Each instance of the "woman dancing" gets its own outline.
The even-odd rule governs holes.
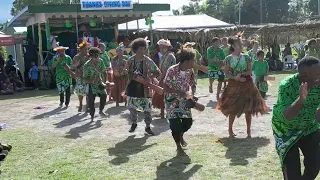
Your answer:
[[[176,59],[173,53],[169,51],[169,48],[171,48],[171,41],[162,39],[157,42],[157,43],[159,47],[159,50],[162,56],[161,57],[159,62],[159,66],[161,73],[161,74],[158,79],[159,81],[158,85],[162,87],[163,85],[163,80],[169,67],[170,67],[175,64],[176,64]],[[164,95],[161,95],[155,92],[152,99],[152,103],[153,107],[157,108],[161,110],[161,114],[160,115],[163,120],[164,116],[164,107],[165,109],[164,102]]]
[[[231,54],[227,56],[224,62],[225,64],[224,71],[228,79],[228,83],[226,88],[222,95],[218,106],[217,107],[225,116],[229,117],[229,136],[232,137],[236,136],[233,131],[233,124],[236,116],[239,118],[242,114],[246,114],[245,115],[247,126],[247,137],[250,138],[251,136],[251,124],[252,116],[259,114],[257,113],[265,114],[268,110],[263,99],[260,94],[251,77],[252,71],[251,58],[247,55],[241,54],[242,50],[242,43],[240,38],[236,36],[237,37],[231,37],[227,40],[230,45],[230,50]]]
[[[78,48],[79,52],[73,59],[73,64],[70,68],[75,69],[76,81],[76,85],[74,91],[74,93],[78,96],[79,104],[78,112],[80,112],[82,111],[83,103],[83,97],[86,96],[86,83],[83,78],[83,67],[85,63],[89,60],[88,49],[89,43],[85,42],[81,43]],[[88,110],[88,106],[87,104],[87,108]]]
[[[90,61],[89,59],[84,65],[83,70],[83,77],[85,81],[88,85],[87,86],[87,92],[89,109],[91,117],[91,121],[93,121],[95,112],[95,100],[96,96],[100,96],[100,102],[99,113],[102,117],[106,117],[105,113],[103,111],[104,108],[106,103],[106,86],[108,83],[106,79],[107,75],[106,74],[106,68],[103,62],[104,61],[99,58],[99,56],[101,52],[99,48],[93,47],[89,50]]]
[[[120,43],[119,47],[116,48],[116,52],[117,54],[111,61],[111,65],[113,70],[113,74],[114,78],[113,77],[114,83],[114,87],[112,95],[114,100],[116,101],[116,107],[119,107],[119,103],[125,102],[126,100],[124,96],[124,94],[128,81],[128,71],[126,67],[127,61],[127,56],[123,55],[124,50],[125,48],[122,43],[121,45]]]
[[[159,69],[156,65],[150,58],[145,55],[148,45],[146,40],[142,38],[138,38],[133,41],[132,46],[132,51],[136,54],[128,59],[128,69],[129,83],[126,90],[127,98],[127,105],[130,112],[130,119],[132,123],[131,127],[129,132],[134,132],[137,127],[138,111],[143,111],[145,115],[145,122],[146,124],[145,133],[149,135],[154,135],[150,127],[152,119],[151,114],[151,92],[149,88],[143,84],[135,80],[136,77],[140,77],[144,79],[147,83],[151,83],[151,79],[158,77],[161,74]]]
[[[64,102],[66,107],[68,107],[69,106],[71,94],[70,89],[72,85],[72,77],[69,71],[69,66],[71,66],[72,61],[71,57],[65,54],[65,50],[70,49],[67,47],[60,46],[54,49],[54,51],[56,51],[58,55],[53,58],[53,62],[52,66],[55,70],[57,87],[59,92],[60,98],[60,107],[62,107]],[[65,101],[64,100],[65,97]]]

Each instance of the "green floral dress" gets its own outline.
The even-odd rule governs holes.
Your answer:
[[[64,69],[64,64],[66,64],[69,66],[71,66],[72,62],[71,56],[65,55],[65,57],[61,59],[55,68],[56,79],[56,83],[59,93],[60,94],[65,92],[68,87],[71,87],[72,83],[72,78],[70,74]],[[57,57],[59,56],[57,56],[53,58],[52,64],[55,64],[57,61]]]
[[[98,57],[101,59],[102,59],[104,64],[106,68],[110,68],[111,63],[110,65],[110,59],[107,52],[105,52]]]
[[[101,77],[104,75],[106,67],[105,68],[104,62],[100,59],[96,65],[93,64],[92,60],[87,61],[84,65],[83,72],[83,77],[86,78],[93,79],[91,78],[99,77],[100,75],[100,79],[101,81],[105,78]],[[101,82],[94,84],[88,84],[87,87],[87,95],[89,92],[89,85],[91,86],[92,93],[95,95],[104,94],[106,94],[106,89],[100,89],[99,86],[103,82]]]
[[[230,55],[226,57],[225,62],[224,60],[225,65],[229,67],[229,71],[232,76],[235,76],[240,73],[241,74],[247,71],[248,69],[248,63],[250,63],[252,62],[250,57],[248,55],[244,54],[240,54],[240,56],[236,56]]]
[[[296,74],[289,77],[282,81],[279,88],[278,97],[277,103],[275,104],[273,109],[272,124],[273,133],[275,138],[277,152],[280,158],[281,164],[282,166],[287,153],[290,149],[297,141],[303,137],[308,135],[320,129],[320,124],[315,118],[315,114],[320,104],[320,86],[311,87],[308,91],[308,95],[305,102],[304,106],[298,115],[294,119],[290,120],[286,120],[283,114],[283,111],[294,102],[299,96],[300,82],[297,74]]]

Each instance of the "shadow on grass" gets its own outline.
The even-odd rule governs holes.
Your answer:
[[[222,144],[226,147],[228,148],[226,152],[225,156],[227,159],[231,159],[230,165],[233,166],[239,166],[237,165],[243,166],[247,165],[249,163],[248,160],[250,158],[256,158],[257,156],[257,150],[262,147],[266,146],[270,143],[270,139],[269,139],[262,137],[256,137],[254,138],[247,138],[243,139],[233,138],[235,139],[229,138],[225,138],[221,139]]]
[[[81,138],[81,134],[100,128],[102,125],[101,120],[97,120],[99,121],[89,122],[81,126],[70,129],[69,132],[66,133],[65,138],[74,139]]]
[[[156,136],[157,135],[158,135],[169,130],[170,130],[170,126],[167,120],[168,119],[153,119],[152,123],[150,123],[154,126],[153,129],[152,129]]]
[[[155,143],[148,145],[144,145],[146,142],[149,136],[145,136],[140,138],[135,138],[135,135],[132,135],[128,137],[123,141],[116,144],[115,147],[111,148],[108,149],[109,156],[117,156],[109,162],[114,165],[120,165],[128,162],[129,160],[129,156],[137,154],[157,144]]]
[[[186,171],[187,167],[191,164],[191,160],[189,156],[185,155],[186,156],[176,156],[171,159],[161,163],[157,168],[156,176],[156,180],[160,180],[177,179],[186,180],[191,178],[202,166],[203,165],[196,165],[192,166],[189,170]]]
[[[18,99],[34,98],[51,97],[58,96],[57,90],[42,90],[38,91],[29,90],[22,92],[18,92],[12,95],[0,95],[0,100]]]
[[[210,100],[207,104],[206,107],[212,107],[213,109],[217,109],[216,108],[218,104],[218,103],[219,102],[215,101]]]
[[[56,108],[51,111],[43,113],[39,115],[34,116],[32,119],[41,119],[55,115],[60,114],[61,111],[66,110],[65,106],[64,108],[60,107],[58,107]]]
[[[61,128],[65,127],[70,126],[79,122],[89,114],[86,113],[82,113],[84,114],[77,114],[61,121],[58,123],[52,124],[56,126],[55,128]]]
[[[129,108],[122,106],[118,106],[120,107],[111,107],[106,110],[106,114],[111,116],[115,116],[121,114]]]

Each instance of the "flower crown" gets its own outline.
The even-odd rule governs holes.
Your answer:
[[[84,42],[82,42],[81,45],[80,43],[78,48],[80,49],[89,45],[90,45],[90,43],[86,41]]]

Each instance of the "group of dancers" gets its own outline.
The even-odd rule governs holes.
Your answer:
[[[192,47],[195,43],[188,43],[182,46],[176,54],[170,51],[171,45],[170,41],[162,39],[158,41],[160,61],[156,63],[148,54],[148,40],[141,38],[135,39],[131,44],[133,56],[129,57],[123,55],[124,47],[120,44],[117,50],[117,56],[108,61],[104,62],[101,56],[105,55],[103,44],[99,45],[100,49],[95,47],[91,47],[85,42],[79,45],[79,53],[73,60],[63,53],[67,47],[59,47],[55,50],[60,54],[54,58],[53,68],[56,68],[57,84],[60,95],[60,105],[69,105],[70,99],[70,89],[72,78],[76,79],[75,93],[79,96],[79,111],[82,111],[82,100],[86,96],[88,105],[86,111],[90,113],[92,122],[95,114],[94,101],[96,96],[100,97],[99,115],[105,116],[103,110],[105,105],[107,93],[106,88],[110,84],[107,69],[112,67],[114,79],[114,88],[117,94],[115,100],[118,106],[120,102],[125,101],[130,113],[129,117],[132,123],[129,132],[134,132],[137,127],[138,112],[143,112],[145,116],[145,133],[149,135],[155,135],[150,126],[152,119],[151,112],[152,106],[161,109],[161,116],[166,118],[169,122],[173,138],[176,144],[178,154],[184,154],[184,149],[187,145],[183,135],[192,127],[193,119],[191,108],[195,107],[196,100],[194,96],[196,91],[198,69],[208,73],[210,80],[209,92],[212,92],[212,82],[218,79],[217,96],[218,105],[216,108],[229,118],[229,126],[228,131],[231,138],[236,136],[233,130],[233,125],[235,118],[245,114],[247,126],[247,137],[251,138],[251,121],[253,116],[268,113],[269,109],[266,105],[264,100],[267,90],[267,84],[268,66],[264,60],[264,52],[257,49],[258,41],[253,41],[253,49],[247,54],[243,54],[243,43],[241,36],[234,36],[227,38],[213,38],[212,46],[207,49],[208,67],[203,68],[201,61],[201,55]],[[315,179],[319,171],[319,122],[314,118],[315,112],[320,104],[320,89],[316,86],[319,81],[320,74],[320,61],[315,58],[307,57],[299,63],[299,73],[282,82],[279,91],[279,98],[274,108],[273,117],[273,128],[277,144],[277,151],[280,157],[286,179],[296,179],[298,165],[299,151],[290,149],[302,146],[306,147],[305,162],[305,174],[306,179]],[[156,85],[164,91],[153,91],[149,86]],[[64,102],[64,93],[67,97]],[[223,82],[225,87],[222,91]]]

